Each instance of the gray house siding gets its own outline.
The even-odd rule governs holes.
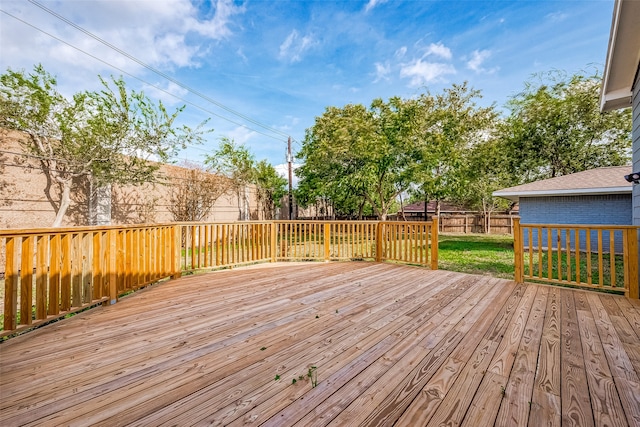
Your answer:
[[[541,197],[519,197],[521,224],[596,224],[619,225],[630,225],[632,221],[631,202],[631,195],[600,195]],[[614,234],[616,252],[622,252],[622,233],[618,232]],[[602,236],[603,244],[603,250],[609,251],[610,236],[608,232],[604,232]],[[597,250],[597,232],[593,231],[591,235],[591,250]],[[586,250],[586,239],[585,232],[581,232],[580,237],[580,250]],[[536,230],[532,230],[532,246],[537,246],[538,238]],[[542,247],[547,247],[548,238],[545,230],[542,234]],[[566,247],[566,233],[561,232],[560,238],[561,246]],[[552,233],[552,245],[557,245],[558,239],[557,233],[555,229]],[[525,233],[524,244],[526,248],[529,244],[528,233]],[[576,241],[575,233],[570,232],[571,243]]]

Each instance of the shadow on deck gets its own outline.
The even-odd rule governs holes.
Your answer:
[[[274,264],[192,276],[159,284],[121,300],[118,304],[89,311],[0,344],[0,425],[121,425],[324,425],[581,425],[640,425],[640,303],[623,297],[536,285],[520,285],[508,280],[389,264],[348,263]],[[306,375],[316,367],[317,387]]]

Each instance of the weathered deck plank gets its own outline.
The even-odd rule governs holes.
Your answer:
[[[516,285],[513,281],[389,264],[359,263],[291,264],[251,267],[188,277],[163,283],[133,295],[112,306],[98,308],[0,344],[0,425],[254,425],[275,426],[298,425],[471,425],[640,425],[640,304],[622,297],[534,285]],[[318,384],[314,389],[306,375],[309,366],[317,366]]]

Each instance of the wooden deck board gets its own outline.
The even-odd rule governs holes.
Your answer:
[[[351,425],[530,425],[640,425],[640,304],[622,297],[529,284],[519,285],[507,280],[390,264],[362,263],[271,264],[192,276],[155,285],[121,300],[118,304],[86,312],[0,344],[0,425],[262,425],[266,426]],[[306,375],[309,366],[317,366],[318,384],[314,389]]]

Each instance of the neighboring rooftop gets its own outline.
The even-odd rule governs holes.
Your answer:
[[[624,177],[632,172],[632,166],[616,166],[599,168],[562,176],[543,180],[499,190],[493,193],[494,196],[502,197],[516,201],[521,197],[556,196],[591,195],[632,193],[632,184],[626,181]]]
[[[440,204],[440,212],[470,212],[473,210],[466,207],[460,205],[454,204],[448,202],[442,201]],[[420,213],[424,213],[424,201],[420,201],[404,206],[405,213],[411,212]],[[436,210],[436,201],[435,200],[427,202],[427,211],[430,213],[434,213]]]

